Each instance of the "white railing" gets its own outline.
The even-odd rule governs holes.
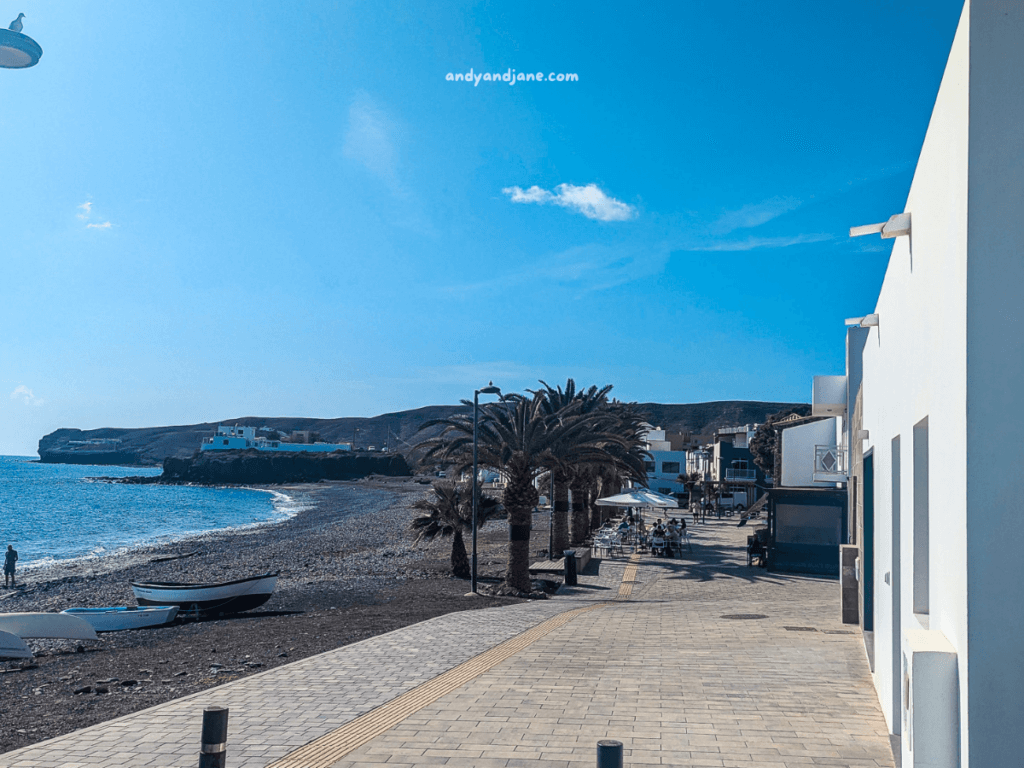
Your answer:
[[[756,480],[756,469],[748,469],[726,468],[726,481],[751,481]]]
[[[848,480],[847,451],[846,446],[830,445],[815,445],[813,476],[814,482],[844,482]]]

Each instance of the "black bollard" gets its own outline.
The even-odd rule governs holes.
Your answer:
[[[229,711],[227,707],[212,706],[204,709],[203,714],[200,758],[199,763],[199,768],[226,768],[226,750],[228,715]]]
[[[576,566],[575,550],[565,550],[563,554],[564,556],[564,584],[568,586],[574,586],[578,585]]]
[[[597,742],[597,768],[623,768],[623,746],[622,742],[614,740],[602,740]]]

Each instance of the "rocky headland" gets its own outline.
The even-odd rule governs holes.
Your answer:
[[[292,452],[272,452],[250,449],[242,450],[198,451],[187,459],[170,458],[164,459],[162,475],[156,476],[123,478],[116,482],[139,484],[257,485],[265,485],[289,483],[313,483],[326,480],[337,481],[355,480],[371,476],[396,477],[411,477],[413,473],[403,454],[367,453],[340,451],[328,453]]]

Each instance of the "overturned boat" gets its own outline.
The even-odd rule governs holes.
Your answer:
[[[0,659],[29,659],[33,658],[33,654],[23,639],[9,632],[0,631]]]
[[[262,575],[220,583],[136,582],[130,583],[139,606],[178,606],[183,614],[196,615],[216,615],[234,613],[250,610],[266,603],[271,598],[279,573],[270,573]]]
[[[98,640],[93,628],[89,623],[78,617],[61,613],[2,613],[0,617],[0,631],[12,634],[20,638],[80,640]]]
[[[89,608],[81,607],[65,609],[62,613],[78,617],[86,621],[97,631],[115,631],[151,627],[169,623],[173,621],[179,609],[178,605],[139,608],[130,606]]]

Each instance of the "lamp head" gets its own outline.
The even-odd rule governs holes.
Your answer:
[[[478,393],[483,394],[501,395],[500,388],[493,385],[493,381],[490,381],[487,387],[484,387],[478,390],[477,389]]]

